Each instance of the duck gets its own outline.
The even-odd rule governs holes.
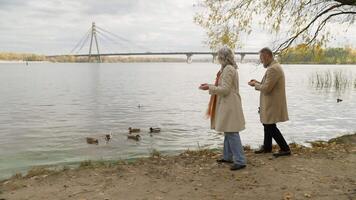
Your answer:
[[[141,137],[139,136],[141,135],[128,135],[128,139],[130,139],[134,140],[139,141]]]
[[[105,135],[105,139],[107,143],[108,142],[112,139],[112,134],[110,131],[110,133]]]
[[[129,127],[129,130],[128,128],[130,135],[132,133],[136,133],[140,132],[140,129]]]
[[[95,138],[87,137],[86,140],[88,144],[97,144],[98,145],[99,144],[99,140]]]
[[[344,100],[337,98],[337,103],[342,102]]]
[[[154,128],[150,127],[149,131],[150,129],[150,133],[158,133],[162,130],[159,128]]]

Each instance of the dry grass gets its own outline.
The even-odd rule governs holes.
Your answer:
[[[13,175],[13,177],[12,175],[10,179],[19,179],[23,178],[23,175],[21,173],[17,173]]]

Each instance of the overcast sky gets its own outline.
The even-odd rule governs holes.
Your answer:
[[[208,47],[202,42],[207,39],[204,30],[193,22],[193,18],[195,10],[193,6],[195,0],[107,0],[103,1],[93,0],[0,0],[0,51],[23,52],[30,52],[46,54],[66,54],[70,52],[90,28],[92,22],[95,21],[98,26],[116,35],[99,36],[99,48],[105,52],[167,51],[209,51]],[[273,38],[267,32],[255,29],[251,36],[242,36],[243,49],[250,50],[258,50],[262,47],[271,45]],[[346,35],[330,42],[332,46],[356,45],[356,27],[351,27]],[[333,32],[337,34],[345,30],[341,27],[334,27]],[[87,45],[82,48],[81,53],[87,52],[89,47]],[[113,39],[118,36],[125,39],[120,40]]]

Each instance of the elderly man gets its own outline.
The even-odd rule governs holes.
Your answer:
[[[272,154],[276,157],[292,155],[290,149],[284,138],[275,123],[288,121],[288,116],[286,96],[285,89],[285,78],[283,70],[278,62],[274,60],[273,52],[268,48],[263,48],[260,52],[260,59],[266,69],[267,68],[266,72],[261,82],[259,82],[254,79],[251,80],[248,84],[253,87],[260,92],[260,106],[259,111],[260,115],[260,119],[264,127],[264,143],[260,150],[255,151],[256,154],[267,153],[272,152],[272,138],[276,141],[280,148],[280,152]]]

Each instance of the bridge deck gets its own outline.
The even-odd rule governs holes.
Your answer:
[[[154,55],[214,55],[217,53],[215,52],[139,52],[137,53],[109,53],[95,54],[91,54],[91,56],[99,56],[97,55],[104,56],[135,56]],[[88,54],[75,54],[73,55],[58,55],[46,56],[49,57],[70,56],[81,57],[86,57],[90,55]],[[235,52],[236,55],[257,55],[260,53],[258,52]]]

